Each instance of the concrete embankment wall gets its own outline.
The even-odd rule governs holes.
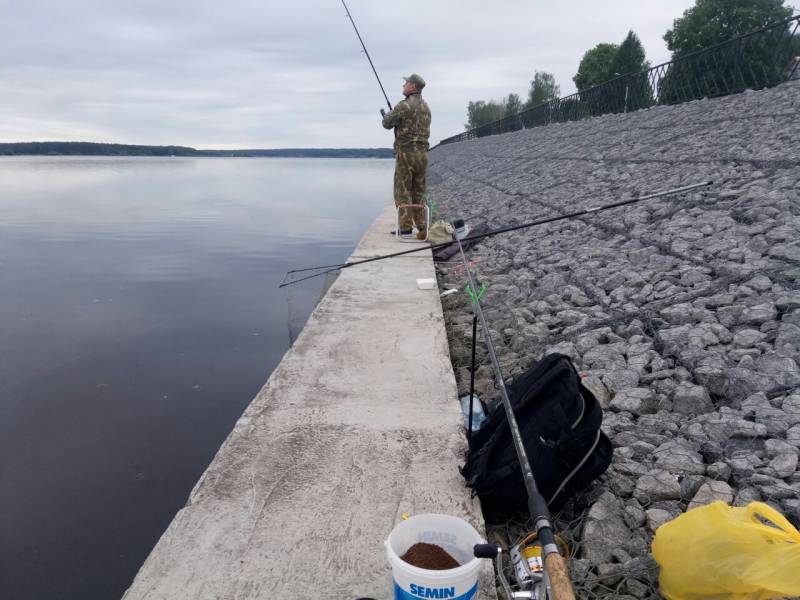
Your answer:
[[[487,222],[494,228],[563,214],[652,192],[709,180],[715,183],[707,189],[486,239],[470,253],[477,274],[489,287],[483,300],[506,377],[514,376],[550,350],[570,355],[606,409],[604,428],[616,447],[611,470],[559,521],[579,553],[572,566],[577,588],[593,597],[657,597],[657,569],[647,556],[654,529],[692,507],[719,498],[741,505],[755,499],[767,500],[791,518],[800,521],[800,367],[800,80],[767,90],[561,124],[441,146],[430,153],[429,189],[444,216]],[[453,295],[443,300],[459,389],[467,390],[471,320],[467,298]],[[483,346],[477,388],[487,399],[497,395]],[[463,275],[444,265],[439,270],[440,285],[463,287]]]
[[[459,516],[483,531],[480,508],[465,489],[457,468],[463,461],[464,439],[438,290],[418,290],[415,279],[435,276],[430,252],[345,269],[312,314],[303,331],[239,421],[138,574],[124,599],[263,599],[392,597],[391,577],[383,542],[404,514],[435,512]],[[388,207],[363,238],[350,260],[358,260],[410,248],[387,233],[394,227],[394,209]],[[493,586],[488,584],[480,597],[494,597]]]

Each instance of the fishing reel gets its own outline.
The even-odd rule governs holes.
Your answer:
[[[534,532],[527,535],[511,547],[508,551],[510,565],[506,565],[503,556],[504,551],[502,547],[489,544],[480,544],[475,546],[474,555],[479,558],[493,558],[495,562],[495,572],[508,600],[521,599],[544,600],[551,600],[553,595],[549,578],[545,569],[543,549],[536,533]],[[556,536],[556,541],[563,556],[568,559],[571,554],[568,546],[563,538]]]

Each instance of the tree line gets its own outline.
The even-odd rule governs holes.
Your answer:
[[[788,27],[777,31],[769,39],[747,40],[727,56],[714,57],[714,61],[690,60],[681,61],[651,75],[644,74],[651,67],[639,38],[632,29],[621,43],[602,42],[584,52],[573,79],[578,92],[575,97],[558,102],[550,109],[570,114],[578,110],[587,116],[651,106],[658,92],[660,103],[669,103],[723,93],[779,81],[787,68],[786,57],[800,56],[800,35],[792,35]],[[781,0],[696,0],[695,4],[673,21],[673,26],[662,35],[671,54],[672,61],[791,17],[793,10]],[[469,101],[467,109],[467,130],[486,125],[559,98],[560,90],[553,74],[536,70],[524,102],[514,92],[499,101]],[[520,116],[526,126],[538,118],[533,115]]]
[[[8,156],[21,155],[108,156],[205,157],[285,157],[308,158],[394,158],[394,151],[389,148],[303,148],[269,149],[213,150],[199,150],[191,147],[179,146],[159,146],[80,142],[24,142],[20,143],[0,143],[0,155]]]

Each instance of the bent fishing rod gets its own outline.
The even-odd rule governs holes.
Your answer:
[[[361,37],[357,27],[344,0],[341,1],[346,11],[348,17],[356,33],[360,43],[376,78],[387,103],[389,110],[392,111],[392,106],[390,102],[380,79],[369,54]]]
[[[450,241],[438,244],[426,245],[416,248],[362,260],[344,263],[337,265],[327,265],[287,271],[283,281],[278,287],[280,288],[350,267],[371,262],[428,250],[435,250],[453,245],[458,241],[472,241],[548,223],[571,219],[581,216],[633,204],[647,200],[677,194],[712,185],[714,181],[707,181],[653,193],[652,194],[573,212],[565,215],[550,217],[517,225],[505,227],[474,236],[467,236],[459,240]],[[327,270],[290,281],[286,282],[286,277],[294,273],[322,270]]]
[[[469,287],[476,292],[472,297],[473,314],[480,320],[484,338],[497,382],[512,438],[525,483],[528,499],[528,508],[531,519],[534,524],[538,538],[541,542],[545,569],[550,580],[554,600],[575,600],[573,588],[567,574],[565,560],[561,555],[555,539],[550,513],[546,501],[539,491],[530,464],[508,394],[493,342],[477,293],[478,288],[471,270],[460,239],[456,238]]]

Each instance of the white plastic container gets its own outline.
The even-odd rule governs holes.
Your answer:
[[[434,289],[433,288],[435,284],[435,279],[431,278],[420,278],[415,280],[419,289],[422,290]]]
[[[477,394],[474,395],[472,413],[473,417],[472,421],[472,430],[477,431],[481,426],[486,416],[481,402]],[[469,430],[469,418],[470,412],[469,408],[470,400],[470,396],[467,395],[460,398],[460,403],[462,410],[462,414],[464,418],[464,428]]]
[[[468,522],[454,516],[438,514],[420,514],[400,522],[392,531],[385,543],[389,562],[392,569],[394,596],[395,600],[406,600],[424,598],[445,598],[451,600],[468,600],[477,596],[478,584],[478,577],[482,561],[473,556],[473,545],[485,542],[478,533]],[[460,567],[444,570],[431,570],[419,568],[407,563],[400,558],[411,546],[419,542],[430,543],[440,546],[459,562]]]

